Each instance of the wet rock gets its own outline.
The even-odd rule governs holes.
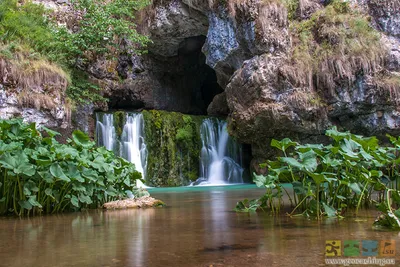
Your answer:
[[[128,209],[135,208],[133,209],[139,208],[160,207],[165,206],[165,203],[160,200],[153,198],[149,196],[145,196],[143,197],[131,199],[119,200],[105,203],[103,206],[104,209]]]
[[[208,107],[207,110],[207,114],[213,116],[218,116],[222,117],[223,116],[227,116],[229,113],[229,109],[227,101],[225,92],[222,93],[217,95],[216,95],[211,103]]]

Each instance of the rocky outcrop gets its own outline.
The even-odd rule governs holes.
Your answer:
[[[0,119],[7,119],[17,117],[23,117],[25,122],[35,122],[40,126],[45,126],[55,128],[64,128],[68,127],[71,109],[66,99],[65,93],[68,82],[68,75],[60,68],[48,62],[42,60],[30,59],[29,56],[21,52],[15,52],[12,58],[0,55]]]
[[[229,113],[230,112],[226,98],[226,94],[224,91],[223,93],[216,95],[213,99],[213,100],[208,107],[207,110],[208,115],[212,116],[221,117],[226,117]]]
[[[236,72],[225,90],[230,111],[230,131],[234,134],[241,140],[245,140],[251,144],[266,142],[266,138],[300,135],[304,137],[308,135],[320,135],[329,124],[326,113],[317,93],[303,88],[293,88],[287,80],[283,79],[282,68],[284,65],[284,58],[268,54],[264,54],[253,58],[245,62],[240,70]]]
[[[136,55],[127,46],[122,48],[117,62],[103,59],[87,67],[88,74],[102,86],[110,109],[156,109],[195,114],[208,114],[216,116],[228,116],[230,133],[244,143],[250,144],[257,163],[268,157],[268,144],[271,138],[290,137],[310,141],[320,141],[325,130],[333,125],[365,135],[400,134],[400,113],[398,92],[400,85],[400,10],[398,1],[380,0],[355,0],[340,2],[313,0],[290,1],[274,0],[262,1],[258,0],[234,1],[169,0],[165,1],[154,1],[150,7],[139,16],[138,24],[142,32],[148,34],[153,42],[148,48],[148,54]],[[368,37],[368,41],[357,39],[361,35],[346,32],[357,26],[360,34]],[[371,50],[366,47],[378,39],[382,41]],[[334,48],[340,46],[344,52],[337,54]],[[358,24],[351,20],[352,15],[359,17]],[[342,41],[344,36],[352,37],[347,43]],[[319,55],[309,56],[317,47]],[[336,12],[343,12],[340,16],[328,17]],[[375,35],[369,24],[379,31]],[[350,2],[353,6],[349,9],[344,2]],[[317,23],[327,23],[329,27],[325,27]],[[312,18],[318,12],[318,18]]]
[[[391,1],[366,1],[367,9],[374,18],[376,28],[383,31],[381,45],[382,52],[387,46],[386,60],[376,72],[370,74],[358,72],[350,80],[334,77],[334,85],[330,88],[323,85],[315,76],[309,77],[314,81],[309,85],[296,81],[299,68],[293,73],[289,70],[287,61],[292,56],[286,52],[296,48],[293,38],[288,48],[276,54],[267,51],[262,55],[257,55],[246,61],[232,76],[226,87],[225,91],[230,113],[229,117],[230,127],[230,132],[243,142],[252,144],[254,158],[253,162],[261,162],[263,158],[269,158],[268,145],[271,138],[278,138],[289,137],[310,142],[319,142],[324,141],[322,135],[327,128],[334,125],[353,132],[368,135],[378,135],[389,133],[396,135],[400,134],[400,117],[397,94],[400,78],[398,74],[399,68],[399,49],[397,36],[399,12]],[[388,81],[376,74],[381,72],[391,77],[390,86],[381,84]],[[263,171],[256,167],[256,171]]]
[[[192,9],[182,2],[177,0],[170,1],[154,1],[151,11],[150,19],[145,21],[146,25],[146,29],[152,42],[148,47],[149,51],[157,55],[165,57],[173,57],[178,55],[178,51],[181,44],[186,38],[203,35],[204,36],[207,34],[208,24],[206,16],[195,9]]]

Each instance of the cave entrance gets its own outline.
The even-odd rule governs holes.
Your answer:
[[[179,78],[183,79],[183,85],[191,88],[191,90],[185,92],[191,94],[186,96],[190,99],[190,107],[188,111],[189,114],[200,115],[207,115],[207,108],[215,96],[223,92],[223,90],[218,83],[216,74],[214,70],[206,64],[206,58],[201,49],[205,43],[206,37],[201,35],[187,38],[180,43],[178,51],[178,63],[182,72],[182,76]],[[184,89],[188,88],[181,88]]]
[[[201,35],[183,39],[180,41],[174,56],[165,56],[158,54],[151,50],[140,58],[141,61],[135,62],[127,56],[121,58],[119,73],[124,79],[129,78],[121,85],[120,90],[114,90],[107,96],[110,100],[107,107],[111,110],[114,109],[134,110],[141,109],[153,109],[169,111],[174,111],[194,115],[206,115],[208,107],[216,95],[224,92],[217,82],[217,77],[215,71],[206,64],[206,57],[202,52],[202,48],[206,40],[205,36]]]

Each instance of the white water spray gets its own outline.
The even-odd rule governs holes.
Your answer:
[[[96,124],[96,129],[97,141],[99,146],[104,146],[109,150],[135,164],[136,170],[142,174],[143,179],[145,179],[145,172],[147,164],[147,154],[146,145],[144,139],[144,124],[143,115],[139,113],[127,113],[126,118],[126,122],[123,128],[122,134],[120,138],[121,142],[118,141],[119,139],[116,133],[113,114],[105,114],[97,113],[96,116],[97,123]],[[137,187],[144,187],[145,185],[141,181],[137,181]]]
[[[116,146],[117,138],[115,129],[114,125],[114,121],[113,114],[102,114],[96,113],[96,129],[97,141],[99,146],[103,146],[107,149],[115,152],[117,148]]]
[[[127,119],[123,129],[123,132],[121,138],[122,150],[121,148],[122,156],[124,158],[131,162],[136,166],[136,170],[140,172],[143,178],[145,177],[145,172],[147,164],[147,154],[146,145],[144,139],[144,124],[143,115],[139,113],[132,113],[127,115]],[[144,185],[141,181],[137,181],[137,187],[143,187]]]
[[[202,143],[200,170],[201,177],[206,179],[209,184],[243,183],[243,169],[241,166],[241,147],[229,137],[227,130],[227,124],[225,121],[210,119],[205,119],[201,126],[200,132]]]

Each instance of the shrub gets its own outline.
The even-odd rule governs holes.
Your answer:
[[[95,147],[93,142],[89,141],[88,136],[79,131],[74,131],[72,138],[67,144],[60,144],[54,138],[58,133],[43,127],[44,135],[37,130],[35,123],[25,124],[19,119],[12,120],[0,120],[0,214],[6,214],[12,212],[18,215],[43,212],[51,213],[69,210],[78,210],[82,208],[96,208],[106,202],[121,198],[126,196],[126,191],[132,189],[136,180],[141,178],[141,174],[135,170],[135,166],[102,147]]]
[[[237,210],[242,211],[254,210],[258,208],[269,209],[274,213],[278,213],[281,205],[282,192],[286,192],[293,208],[291,215],[298,211],[307,216],[320,218],[324,216],[332,217],[343,215],[347,209],[356,209],[356,213],[360,207],[372,204],[374,192],[378,192],[379,210],[386,212],[390,219],[395,214],[400,214],[400,210],[393,211],[391,205],[387,205],[388,195],[383,192],[391,192],[394,204],[400,205],[400,198],[398,189],[398,178],[400,169],[398,167],[400,147],[400,138],[389,137],[393,147],[380,147],[376,137],[364,137],[346,132],[339,132],[335,127],[325,132],[333,141],[331,145],[312,144],[302,145],[287,138],[280,141],[272,139],[271,146],[280,150],[283,155],[275,160],[266,162],[263,166],[268,168],[268,175],[254,175],[254,181],[257,186],[267,188],[266,194],[259,199],[238,203]],[[292,183],[293,194],[289,194],[280,182]]]

